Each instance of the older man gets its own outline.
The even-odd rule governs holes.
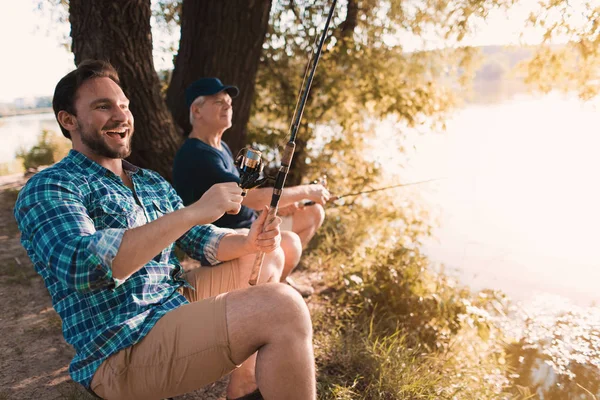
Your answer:
[[[305,303],[295,291],[279,283],[284,257],[279,247],[279,219],[264,227],[264,217],[256,220],[245,234],[209,225],[226,213],[240,211],[241,191],[235,183],[215,184],[197,201],[185,207],[171,186],[156,173],[134,166],[122,159],[129,155],[134,122],[116,72],[110,64],[100,61],[82,63],[57,83],[53,101],[54,112],[64,135],[72,140],[73,149],[62,161],[32,177],[20,193],[14,208],[22,243],[50,293],[54,307],[62,319],[63,333],[76,352],[69,369],[72,378],[103,399],[159,399],[195,390],[232,371],[227,398],[262,399],[294,399],[316,399],[315,376],[310,317]],[[257,251],[268,252],[260,282],[271,282],[248,288],[247,280]],[[185,273],[174,254],[175,241],[190,256],[200,261],[203,266]]]
[[[225,182],[234,182],[239,183],[240,179],[231,150],[222,139],[224,132],[232,126],[232,99],[240,93],[237,87],[224,85],[216,78],[202,78],[191,84],[186,90],[186,101],[190,111],[190,121],[192,128],[188,138],[176,154],[173,170],[173,185],[185,204],[190,204],[198,199],[215,184]],[[328,190],[322,184],[312,184],[292,187],[285,187],[280,202],[280,210],[279,214],[282,218],[282,241],[281,246],[285,255],[285,260],[282,278],[305,296],[312,294],[312,288],[295,284],[288,275],[298,263],[302,252],[324,220],[324,211],[323,206],[330,197]],[[270,203],[272,192],[271,188],[258,188],[248,192],[243,201],[240,212],[236,215],[226,214],[214,223],[218,226],[236,229],[248,228],[257,217],[257,210],[261,210]],[[309,200],[315,202],[315,206],[301,208],[296,206],[301,200]]]

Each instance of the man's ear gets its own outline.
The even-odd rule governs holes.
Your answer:
[[[61,126],[65,129],[69,131],[70,131],[74,130],[78,128],[78,125],[77,120],[75,116],[67,112],[68,111],[60,110],[57,116],[57,119]]]
[[[202,106],[203,104],[198,103],[191,105],[193,115],[197,118],[201,117],[199,115],[196,117],[196,116],[198,112]]]

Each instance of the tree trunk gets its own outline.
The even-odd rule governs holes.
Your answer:
[[[225,133],[224,138],[234,153],[246,145],[246,125],[249,119],[254,93],[255,79],[263,44],[268,27],[271,0],[183,0],[181,22],[181,34],[180,45],[171,82],[167,92],[167,103],[176,122],[187,134],[190,130],[189,111],[185,103],[184,89],[191,83],[201,77],[217,77],[225,84],[238,86],[241,94],[233,101],[233,126]]]
[[[71,26],[72,48],[77,66],[84,59],[100,59],[110,61],[118,71],[124,92],[131,101],[130,107],[135,119],[135,133],[132,144],[132,153],[128,160],[138,166],[154,170],[170,181],[173,157],[181,142],[181,137],[177,134],[172,117],[160,92],[160,83],[153,63],[150,19],[151,15],[150,0],[106,0],[100,1],[78,0],[70,0],[69,10]]]

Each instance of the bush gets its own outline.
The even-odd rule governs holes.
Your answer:
[[[43,130],[38,137],[37,144],[33,146],[30,150],[21,149],[17,152],[16,157],[22,160],[23,166],[27,171],[29,168],[35,169],[41,166],[46,166],[51,165],[63,158],[68,152],[71,146],[69,141],[49,130]]]

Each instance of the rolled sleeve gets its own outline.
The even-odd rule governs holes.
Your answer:
[[[204,255],[207,261],[211,265],[215,265],[220,263],[221,261],[216,258],[219,245],[222,238],[230,234],[236,233],[233,229],[221,228],[213,227],[214,234],[210,238],[204,249]]]
[[[209,266],[216,265],[222,262],[217,257],[217,253],[220,242],[227,235],[236,233],[234,229],[221,228],[211,225],[200,225],[193,228],[180,238],[178,245],[191,257],[199,261],[202,265]]]
[[[112,279],[116,288],[126,280],[114,278],[112,275],[112,263],[117,254],[121,244],[125,231],[124,229],[107,229],[94,234],[88,245],[88,250],[99,258],[100,262],[96,268],[105,273],[103,279],[108,280]]]

